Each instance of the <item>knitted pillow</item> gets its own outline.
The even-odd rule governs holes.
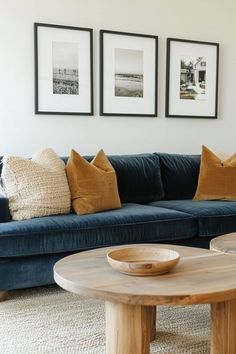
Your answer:
[[[45,149],[30,159],[13,156],[5,156],[3,159],[3,166],[2,175],[6,194],[9,200],[9,206],[11,215],[13,220],[20,220],[56,214],[64,214],[70,212],[71,202],[70,192],[66,176],[64,163],[52,149]]]

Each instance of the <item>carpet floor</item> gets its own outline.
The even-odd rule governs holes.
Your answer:
[[[62,354],[105,354],[105,334],[104,303],[69,293],[56,286],[50,286],[10,292],[10,299],[0,304],[0,353],[5,354],[49,354],[53,353]],[[157,307],[157,327],[158,331],[156,340],[151,343],[151,353],[171,354],[210,353],[210,309],[208,305],[197,305],[190,307],[186,306],[172,307]]]

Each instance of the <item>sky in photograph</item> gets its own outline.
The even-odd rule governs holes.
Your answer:
[[[139,50],[124,49],[116,48],[115,49],[115,73],[124,74],[143,74],[143,51]]]
[[[53,62],[53,67],[56,68],[77,69],[78,71],[78,44],[76,43],[56,42],[52,42]]]

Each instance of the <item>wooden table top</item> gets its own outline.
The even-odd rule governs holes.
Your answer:
[[[56,283],[66,290],[75,293],[107,301],[140,305],[148,305],[152,306],[160,304],[186,304],[209,303],[231,300],[236,298],[236,257],[232,255],[228,255],[221,253],[198,248],[170,245],[152,245],[151,246],[173,249],[180,253],[181,259],[177,266],[170,272],[164,275],[145,277],[137,277],[123,274],[111,268],[107,261],[106,256],[107,252],[118,247],[115,247],[103,248],[79,253],[66,257],[55,264],[54,269],[54,276]],[[118,246],[121,247],[133,247],[134,245],[126,246]],[[135,245],[140,248],[145,245]]]
[[[229,233],[231,234],[226,234],[215,238],[211,240],[210,245],[210,249],[215,251],[232,254],[236,254],[236,233]]]

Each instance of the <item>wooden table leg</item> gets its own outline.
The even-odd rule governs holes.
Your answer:
[[[211,304],[211,317],[212,327],[211,332],[212,330],[211,337],[211,354],[236,354],[236,300],[229,301]]]
[[[0,302],[3,301],[5,301],[6,300],[8,296],[8,292],[6,291],[4,291],[0,290]]]
[[[151,324],[150,335],[150,339],[151,341],[155,340],[156,336],[156,306],[151,306],[150,309],[151,315],[150,313],[151,319],[150,317]]]
[[[141,306],[116,303],[106,302],[106,354],[150,354],[150,337],[151,321],[152,307]]]

